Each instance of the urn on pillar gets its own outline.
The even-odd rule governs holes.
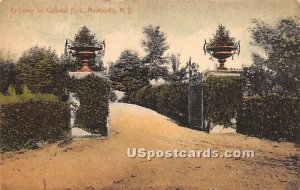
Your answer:
[[[81,64],[79,71],[83,72],[87,72],[91,71],[89,66],[93,66],[95,63],[95,59],[97,55],[99,55],[101,59],[104,55],[105,51],[105,41],[100,42],[96,39],[95,34],[92,34],[89,29],[85,26],[81,28],[81,29],[75,36],[74,40],[66,40],[65,49],[65,54],[74,56]]]
[[[239,56],[240,50],[240,46],[239,41],[235,43],[235,39],[229,36],[229,32],[223,25],[219,25],[219,27],[215,34],[213,39],[210,39],[209,43],[206,42],[206,39],[203,48],[205,55],[208,53],[211,55],[211,60],[213,56],[215,58],[216,58],[220,64],[220,65],[217,70],[228,70],[225,66],[226,59],[232,57],[233,60],[233,54],[238,54]]]
[[[90,32],[88,28],[83,26],[75,36],[74,40],[66,40],[65,49],[65,56],[76,58],[76,61],[72,62],[75,66],[70,69],[69,75],[71,79],[72,88],[68,89],[71,114],[70,124],[72,129],[71,133],[73,137],[89,137],[108,136],[108,115],[105,115],[108,109],[108,97],[105,93],[109,92],[109,90],[103,90],[100,92],[96,90],[102,88],[94,88],[94,85],[90,85],[94,80],[98,84],[106,85],[107,79],[104,71],[98,68],[102,67],[96,67],[100,62],[97,58],[102,58],[105,50],[105,41],[99,42],[95,39],[95,35]],[[95,99],[91,98],[86,98],[91,94],[96,94]],[[95,111],[95,101],[98,108],[101,107],[101,111]],[[82,88],[88,91],[84,91],[84,96],[82,91],[78,92],[77,90]],[[96,99],[103,96],[104,98]]]

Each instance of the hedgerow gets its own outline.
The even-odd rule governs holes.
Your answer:
[[[248,97],[244,98],[243,103],[240,110],[238,115],[237,128],[237,132],[251,136],[254,136],[260,138],[264,138],[277,141],[287,141],[294,142],[299,141],[300,136],[299,131],[299,123],[296,121],[299,116],[299,99],[294,97],[285,97],[273,94],[265,97]]]
[[[29,147],[34,143],[46,141],[47,142],[52,142],[63,139],[70,135],[70,113],[68,103],[58,102],[36,101],[26,101],[28,102],[1,105],[0,130],[0,139],[1,151],[5,151],[16,150]]]
[[[134,103],[154,110],[160,113],[168,116],[175,120],[176,120],[182,123],[187,123],[188,119],[188,84],[164,84],[157,86],[148,85],[132,93],[129,98],[130,103]]]

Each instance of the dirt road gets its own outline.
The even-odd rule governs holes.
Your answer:
[[[292,143],[278,143],[245,136],[237,134],[230,134],[214,135],[181,127],[165,117],[151,110],[134,105],[117,103],[111,105],[110,128],[110,135],[108,139],[76,139],[70,144],[60,149],[57,144],[47,145],[39,150],[31,150],[17,153],[2,154],[0,167],[1,171],[1,190],[11,189],[22,190],[32,190],[39,189],[43,190],[112,189],[216,189],[222,190],[227,189],[268,189],[272,190],[296,187],[297,183],[300,184],[300,175],[299,152]],[[256,153],[254,158],[155,158],[150,161],[144,158],[127,158],[127,149],[131,147],[142,147],[148,150],[172,150],[176,148],[180,150],[203,150],[210,148],[222,152],[226,150],[252,150]]]

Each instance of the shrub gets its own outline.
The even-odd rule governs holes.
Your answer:
[[[214,33],[214,38],[209,40],[211,41],[210,42],[209,47],[226,46],[231,46],[235,45],[235,39],[229,36],[230,34],[229,30],[226,30],[225,26],[221,25],[219,25],[217,30],[216,33],[215,35]]]
[[[95,134],[107,135],[107,119],[109,112],[110,83],[107,79],[98,77],[93,75],[89,75],[86,77],[81,79],[71,78],[68,82],[67,88],[69,92],[73,92],[80,102],[80,106],[76,112],[75,122],[75,126],[83,129]]]
[[[70,132],[70,116],[69,107],[66,103],[58,102],[36,101],[26,101],[28,102],[21,103],[7,104],[1,105],[0,129],[0,133],[1,137],[0,139],[1,151],[15,150],[28,147],[34,142],[38,142],[43,141],[51,142],[65,138]]]
[[[215,123],[219,124],[223,124],[230,127],[232,118],[236,118],[236,115],[241,105],[242,99],[242,81],[240,77],[232,76],[225,76],[227,77],[219,76],[208,76],[204,82],[204,110],[205,118],[210,120]]]
[[[187,123],[188,119],[188,84],[162,84],[164,85],[156,86],[148,85],[135,92],[130,95],[129,100],[130,102],[152,109],[160,113],[168,116],[175,120],[183,123]]]
[[[281,141],[285,141],[296,142],[296,140],[300,138],[297,134],[299,128],[299,124],[297,123],[297,119],[299,116],[299,99],[292,97],[284,97],[276,95],[272,95],[265,97],[249,97],[244,99],[242,107],[238,115],[237,132],[248,135],[253,136],[260,138],[264,138],[272,140]]]
[[[22,89],[23,93],[22,94],[16,95],[14,88],[11,87],[11,85],[8,89],[8,91],[7,95],[2,95],[4,94],[0,93],[0,105],[5,104],[16,103],[21,102],[25,102],[30,100],[37,101],[58,101],[59,98],[56,96],[52,94],[37,93],[33,93],[29,90],[27,86],[24,86],[23,91]]]

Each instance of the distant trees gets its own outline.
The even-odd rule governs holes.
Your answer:
[[[18,66],[19,72],[18,78],[23,84],[27,85],[32,92],[52,93],[54,86],[55,76],[54,74],[56,69],[59,69],[58,65],[59,61],[58,57],[54,50],[50,48],[46,48],[40,47],[35,46],[24,52],[20,58],[18,62]]]
[[[142,46],[147,54],[145,58],[145,60],[151,62],[149,63],[153,63],[155,62],[159,64],[163,64],[165,63],[165,59],[164,55],[165,51],[169,49],[169,46],[167,42],[167,34],[161,31],[160,26],[157,26],[149,25],[143,28],[143,34],[145,35],[145,39],[142,40]]]
[[[59,61],[57,54],[50,48],[42,48],[35,46],[24,52],[22,56],[19,59],[17,63],[11,60],[2,57],[1,55],[0,61],[0,65],[1,81],[0,79],[1,87],[1,91],[5,96],[7,93],[8,86],[12,86],[15,90],[17,94],[22,94],[23,85],[27,85],[32,92],[50,93],[53,92],[55,78],[54,73],[55,68]]]
[[[171,56],[169,56],[169,61],[171,65],[171,71],[169,71],[167,77],[165,78],[168,82],[172,83],[176,83],[180,82],[181,83],[185,80],[187,79],[188,67],[188,63],[186,66],[182,67],[179,66],[183,65],[180,63],[180,54],[174,55],[176,54],[171,54]]]
[[[63,78],[66,68],[60,65],[60,61],[55,51],[50,48],[40,47],[35,46],[25,51],[21,56],[16,62],[11,59],[6,58],[0,53],[0,70],[1,78],[0,82],[1,88],[1,93],[7,96],[8,87],[11,86],[15,90],[16,94],[22,94],[23,89],[25,84],[33,93],[51,93],[57,95],[62,93],[62,84]]]
[[[167,34],[161,31],[160,26],[149,25],[143,28],[144,39],[143,39],[141,44],[147,54],[141,59],[136,51],[125,49],[121,54],[119,58],[115,63],[111,63],[109,67],[109,77],[113,82],[115,90],[120,90],[125,92],[124,101],[127,101],[129,96],[134,92],[140,89],[149,84],[151,80],[164,79],[168,83],[174,84],[177,83],[182,83],[188,79],[188,75],[192,75],[197,72],[197,65],[190,60],[186,65],[182,65],[180,61],[180,55],[171,54],[170,56],[166,56],[165,53],[168,50],[169,46],[167,42]]]
[[[276,26],[272,26],[262,21],[257,20],[253,20],[254,27],[250,29],[254,45],[261,47],[266,55],[266,58],[257,53],[253,53],[253,60],[254,64],[252,66],[244,68],[244,76],[247,82],[246,87],[247,94],[264,96],[270,93],[277,93],[283,95],[297,95],[297,88],[300,88],[300,62],[299,64],[300,56],[300,29],[299,18],[286,18],[279,21]]]
[[[111,64],[109,67],[109,74],[110,80],[114,81],[115,83],[114,82],[115,89],[123,91],[127,94],[125,95],[130,95],[133,91],[137,90],[148,84],[149,84],[148,75],[148,68],[147,68],[139,57],[138,53],[136,51],[125,49],[127,50],[122,51],[122,52],[119,58],[116,62]]]
[[[142,40],[142,47],[143,47],[146,54],[143,61],[150,64],[149,77],[151,79],[157,79],[160,77],[165,77],[167,73],[167,66],[166,68],[167,61],[167,57],[164,56],[164,54],[169,48],[169,46],[167,42],[167,34],[161,31],[160,26],[157,26],[149,25],[143,28],[143,32],[145,39]]]
[[[126,91],[125,95],[129,95],[133,92],[149,84],[151,80],[161,78],[170,83],[182,83],[188,76],[197,71],[196,64],[189,61],[186,66],[181,64],[179,55],[172,54],[166,57],[165,53],[169,47],[167,40],[167,34],[161,31],[159,26],[149,25],[143,28],[144,39],[141,44],[147,54],[143,57],[140,57],[137,51],[126,49],[122,51],[120,56],[116,62],[112,63],[109,67],[109,77],[113,82],[113,87],[117,90]],[[25,51],[16,63],[9,59],[5,59],[0,54],[0,73],[2,77],[0,81],[2,94],[6,94],[8,87],[13,86],[18,93],[22,93],[22,85],[26,85],[33,93],[52,93],[56,95],[63,95],[63,83],[67,76],[67,71],[74,71],[81,67],[80,62],[72,54],[66,53],[59,58],[55,51],[49,47],[49,48],[35,46]],[[97,46],[99,42],[94,34],[84,25],[70,42],[72,46]],[[105,70],[101,57],[96,57],[94,64],[89,65],[93,71]]]
[[[18,81],[17,77],[16,77],[18,72],[16,64],[10,54],[3,52],[5,51],[0,51],[0,92],[5,95],[7,95],[7,93],[9,86],[11,86],[15,88],[18,94],[21,90],[22,89]]]

